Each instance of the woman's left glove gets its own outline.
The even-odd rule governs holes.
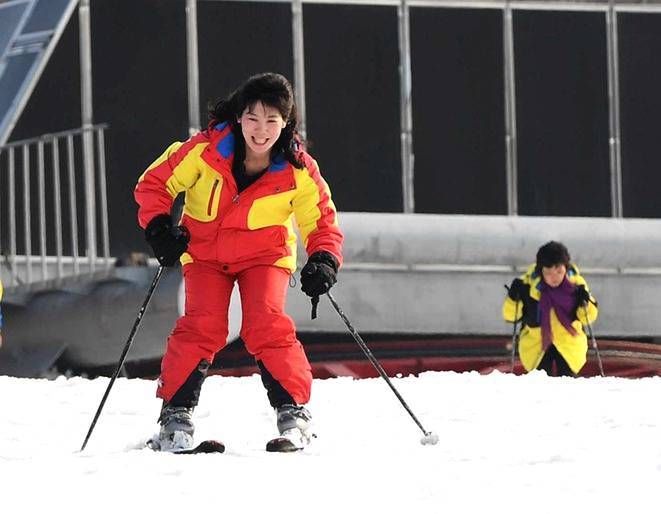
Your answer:
[[[324,251],[320,251],[312,254],[301,271],[301,286],[304,293],[311,297],[317,297],[324,294],[336,283],[337,279],[338,262],[334,256],[328,252]]]

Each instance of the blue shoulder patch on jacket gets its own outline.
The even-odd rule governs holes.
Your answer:
[[[269,167],[269,172],[276,172],[284,170],[287,166],[287,162],[283,155],[279,154],[273,158]]]
[[[217,143],[216,148],[220,155],[225,158],[229,158],[234,150],[235,140],[234,135],[231,131],[225,136]]]

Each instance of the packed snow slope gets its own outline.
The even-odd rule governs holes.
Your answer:
[[[315,379],[310,407],[318,436],[303,453],[274,455],[264,451],[265,442],[275,435],[275,419],[258,376],[239,378],[210,377],[205,384],[196,414],[196,439],[219,438],[228,446],[225,454],[187,456],[156,453],[142,446],[155,431],[160,402],[154,398],[155,381],[136,379],[117,379],[85,452],[78,452],[109,379],[63,378],[41,380],[0,377],[0,499],[3,513],[237,513],[435,513],[486,512],[490,513],[657,512],[661,503],[661,377],[636,379],[608,378],[550,378],[538,371],[527,375],[429,372],[416,377],[393,378],[393,382],[426,430],[434,431],[441,438],[436,446],[421,446],[422,433],[382,379]]]

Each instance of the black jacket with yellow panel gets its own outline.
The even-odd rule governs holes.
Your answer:
[[[521,300],[515,301],[507,296],[502,307],[503,318],[508,322],[521,321],[522,326],[519,338],[519,355],[526,372],[536,369],[543,357],[539,302],[541,295],[542,273],[536,270],[536,265],[531,265],[526,272],[520,277],[526,286],[526,292]],[[577,304],[573,310],[572,325],[577,335],[573,335],[565,329],[556,316],[555,311],[551,310],[550,318],[553,343],[574,373],[578,374],[586,362],[587,350],[587,337],[584,331],[583,326],[596,320],[598,313],[597,301],[590,294],[591,300],[586,307]],[[583,286],[589,291],[588,285],[575,265],[570,264],[567,273],[567,278],[570,283],[576,286]]]

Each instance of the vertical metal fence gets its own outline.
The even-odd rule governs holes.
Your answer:
[[[113,264],[110,258],[105,167],[105,124],[93,126],[12,142],[0,147],[0,271],[5,287],[30,286],[38,282],[52,281],[109,268]],[[92,139],[92,158],[88,158],[84,143]]]

